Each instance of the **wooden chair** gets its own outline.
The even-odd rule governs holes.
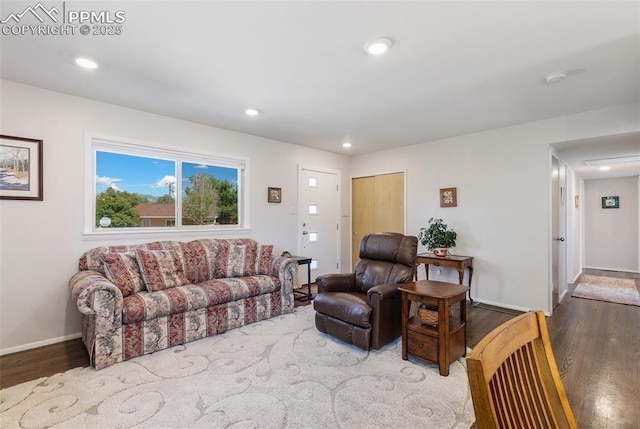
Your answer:
[[[493,428],[511,428],[515,429],[536,428],[578,428],[567,399],[552,351],[543,312],[528,312],[501,325],[484,337],[472,351],[467,354],[468,375],[478,429]]]

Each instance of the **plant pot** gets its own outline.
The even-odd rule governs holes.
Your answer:
[[[435,248],[434,251],[434,255],[438,257],[445,257],[447,256],[449,252],[447,248]]]

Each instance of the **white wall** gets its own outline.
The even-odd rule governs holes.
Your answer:
[[[583,237],[582,231],[584,200],[581,183],[580,179],[572,172],[570,171],[567,194],[569,199],[567,207],[568,229],[569,238],[568,243],[568,277],[567,279],[568,283],[574,283],[582,271],[582,259]],[[576,208],[576,195],[578,198],[578,205]]]
[[[617,178],[584,180],[585,218],[585,267],[610,270],[638,272],[638,231],[639,227],[638,206],[638,176]],[[602,196],[619,196],[620,209],[603,209],[601,202]]]
[[[84,191],[84,133],[88,132],[210,152],[235,155],[250,158],[250,206],[251,232],[241,235],[253,238],[260,242],[274,244],[276,252],[284,249],[295,250],[297,242],[297,216],[290,213],[290,207],[297,207],[297,164],[302,163],[340,171],[343,179],[342,189],[349,189],[348,157],[157,115],[44,90],[3,80],[0,84],[0,129],[3,134],[44,140],[44,202],[1,200],[0,208],[0,352],[5,353],[58,341],[78,334],[81,329],[81,317],[68,295],[67,282],[76,270],[78,259],[85,250],[104,244],[131,243],[166,239],[185,240],[194,239],[193,235],[164,233],[148,237],[126,239],[92,238],[83,237]],[[266,186],[282,187],[283,199],[281,204],[267,204],[266,199]],[[343,193],[343,207],[349,207],[348,191]],[[343,231],[343,242],[348,242],[348,231]],[[343,257],[343,265],[348,264],[348,252]]]
[[[351,174],[357,176],[394,169],[407,168],[407,231],[416,235],[431,217],[442,217],[458,234],[458,243],[453,253],[474,256],[474,268],[472,295],[480,302],[491,303],[519,309],[540,309],[549,313],[551,309],[550,278],[550,223],[551,215],[550,192],[550,144],[578,139],[616,134],[640,129],[640,105],[634,104],[568,116],[415,145],[356,157],[352,165]],[[439,208],[438,189],[457,186],[458,204],[457,208]],[[457,273],[449,269],[444,280],[457,282]]]
[[[459,234],[457,253],[474,255],[473,295],[481,301],[519,308],[533,308],[550,311],[549,181],[550,167],[549,144],[577,139],[640,131],[640,103],[411,146],[352,158],[80,98],[0,80],[0,132],[4,134],[44,140],[44,202],[1,200],[0,205],[0,354],[46,344],[78,335],[80,328],[80,315],[69,298],[66,282],[75,271],[79,256],[87,249],[110,242],[107,238],[91,239],[83,238],[84,133],[88,132],[247,157],[250,161],[251,232],[245,235],[264,243],[273,243],[277,249],[296,249],[297,216],[290,214],[290,207],[296,206],[297,164],[312,165],[340,171],[342,179],[342,267],[349,267],[349,237],[350,177],[387,171],[407,171],[407,232],[416,234],[431,216],[443,217]],[[458,187],[458,208],[439,208],[438,188]],[[266,186],[283,187],[283,202],[279,205],[266,204]],[[193,235],[168,234],[118,241],[119,243],[169,239],[192,239]],[[458,281],[452,272],[446,280]]]

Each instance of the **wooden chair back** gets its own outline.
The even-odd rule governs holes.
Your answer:
[[[502,324],[487,335],[478,344],[466,357],[469,381],[478,429],[495,428],[511,428],[515,429],[538,428],[577,428],[576,422],[568,402],[553,355],[543,312],[528,312]]]

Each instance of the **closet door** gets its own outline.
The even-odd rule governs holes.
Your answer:
[[[352,179],[352,269],[359,258],[359,247],[361,239],[367,234],[375,232],[393,232],[404,233],[404,214],[405,210],[404,191],[404,172],[356,178]]]

